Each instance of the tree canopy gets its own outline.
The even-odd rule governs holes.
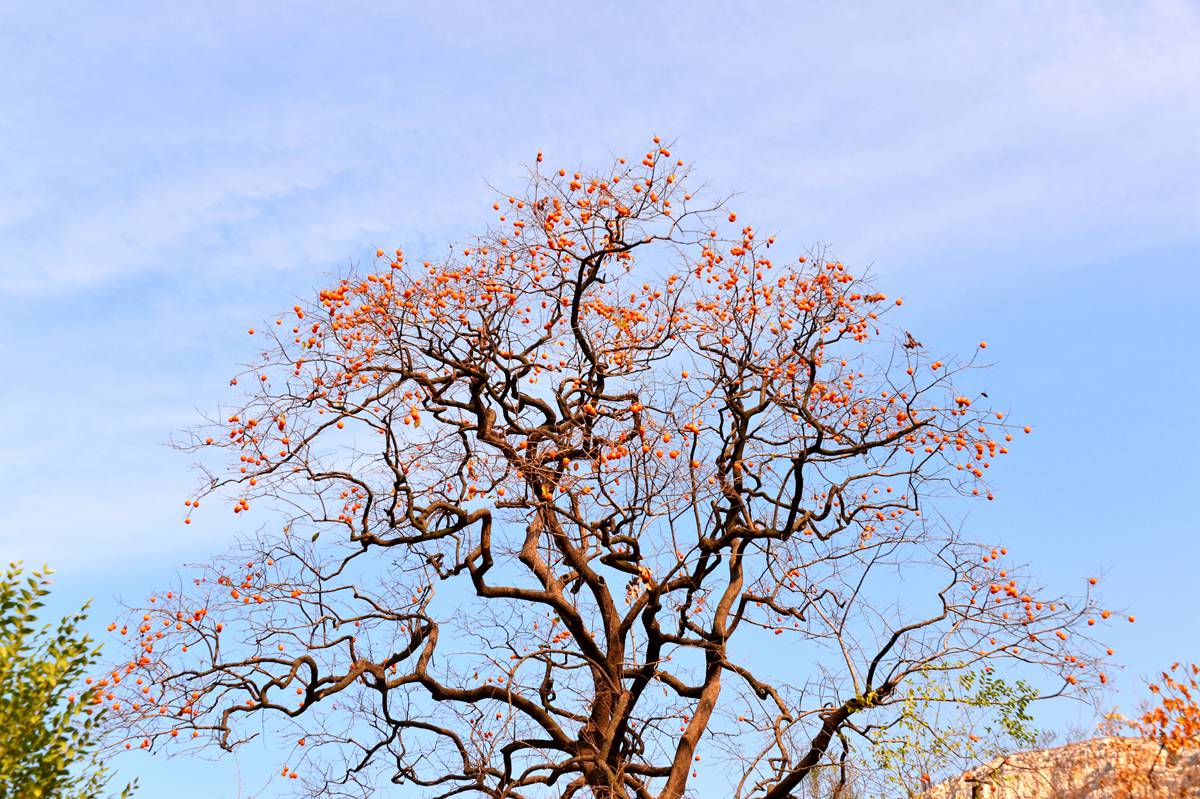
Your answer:
[[[242,399],[181,444],[199,453],[211,477],[186,504],[188,515],[214,504],[242,517],[268,507],[270,520],[237,551],[147,602],[125,628],[134,652],[109,678],[134,744],[147,748],[213,743],[231,750],[264,731],[276,736],[288,758],[278,773],[329,795],[370,796],[388,781],[435,796],[682,798],[702,772],[736,797],[780,799],[857,747],[897,757],[936,750],[937,734],[921,713],[961,711],[963,741],[988,717],[1020,734],[1032,688],[999,679],[1004,666],[1050,681],[1041,696],[1084,690],[1104,680],[1090,626],[1105,619],[1088,586],[1073,597],[1048,594],[1002,547],[975,542],[947,517],[958,498],[994,499],[987,476],[1023,429],[968,384],[979,350],[964,358],[937,355],[889,320],[900,305],[825,252],[780,254],[781,244],[740,219],[727,203],[691,188],[690,169],[657,139],[643,156],[590,171],[545,168],[540,152],[522,191],[497,195],[491,228],[440,259],[410,261],[400,249],[348,274],[251,335],[266,342],[261,360],[233,379]]]

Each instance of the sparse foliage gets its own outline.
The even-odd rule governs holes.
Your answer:
[[[1127,747],[1136,755],[1117,762],[1107,777],[1107,785],[1116,799],[1155,799],[1190,795],[1179,790],[1180,770],[1193,773],[1183,777],[1183,782],[1193,782],[1200,764],[1200,665],[1175,663],[1147,686],[1153,700],[1145,704],[1139,714],[1130,719],[1117,712],[1109,715],[1101,729],[1110,734],[1132,734]]]
[[[1160,673],[1158,680],[1149,684],[1149,690],[1158,702],[1150,706],[1138,717],[1129,721],[1128,725],[1143,737],[1158,744],[1167,752],[1173,755],[1185,749],[1200,749],[1200,685],[1197,680],[1200,675],[1200,665],[1194,664],[1186,665],[1176,662],[1166,671]]]

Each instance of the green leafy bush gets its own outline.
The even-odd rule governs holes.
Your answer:
[[[101,795],[111,776],[98,753],[99,725],[102,714],[91,705],[94,688],[74,693],[99,657],[99,646],[79,628],[86,618],[87,604],[76,614],[65,617],[55,625],[39,623],[38,613],[45,605],[51,570],[45,567],[26,576],[20,563],[10,563],[0,582],[0,799],[92,799]],[[133,790],[130,784],[119,794],[126,798]]]

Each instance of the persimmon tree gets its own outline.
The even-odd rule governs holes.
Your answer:
[[[643,157],[592,172],[545,169],[540,154],[523,191],[497,197],[491,229],[439,259],[411,262],[399,250],[347,275],[252,335],[266,341],[262,360],[234,379],[243,399],[181,444],[200,453],[211,478],[187,504],[189,514],[214,504],[242,518],[267,506],[271,520],[237,552],[147,603],[122,631],[134,642],[133,656],[105,678],[136,747],[211,742],[231,750],[264,731],[279,737],[288,759],[278,773],[329,795],[370,795],[382,781],[418,787],[431,796],[681,798],[694,778],[728,780],[728,796],[781,799],[855,745],[870,746],[921,703],[988,709],[957,677],[1015,663],[1052,675],[1051,695],[1095,685],[1098,659],[1086,627],[1099,615],[1087,589],[1074,598],[1045,598],[1002,549],[976,544],[938,516],[956,496],[993,498],[986,476],[1020,428],[959,384],[976,359],[936,358],[885,319],[898,304],[825,254],[778,256],[779,244],[738,219],[725,203],[691,194],[688,169],[658,140]]]

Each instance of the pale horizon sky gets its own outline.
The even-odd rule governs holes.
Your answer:
[[[1200,660],[1200,630],[1192,594],[1200,548],[1195,451],[1200,442],[1194,297],[1200,292],[1200,4],[1188,2],[810,4],[758,3],[565,4],[43,3],[0,1],[0,328],[8,356],[0,403],[9,428],[0,443],[0,557],[58,569],[56,602],[65,607],[94,596],[96,629],[107,623],[117,594],[135,601],[162,584],[182,564],[218,554],[246,527],[214,512],[184,529],[179,511],[197,475],[163,442],[230,398],[228,376],[256,353],[244,330],[292,305],[350,262],[368,261],[377,247],[433,256],[488,221],[489,185],[511,186],[539,149],[553,165],[600,164],[661,134],[717,193],[734,192],[739,215],[798,249],[824,243],[853,269],[871,268],[882,291],[906,297],[903,323],[935,349],[960,353],[988,340],[990,395],[1037,429],[996,473],[998,502],[974,507],[966,523],[979,539],[1003,541],[1055,587],[1102,574],[1105,600],[1137,613],[1139,622],[1112,631],[1125,666],[1113,702],[1137,695],[1141,677],[1180,659]],[[133,757],[121,768],[144,774],[144,796],[201,799],[262,795],[248,778],[240,791],[228,759],[209,765]],[[1088,719],[1069,707],[1047,716],[1050,727]]]

